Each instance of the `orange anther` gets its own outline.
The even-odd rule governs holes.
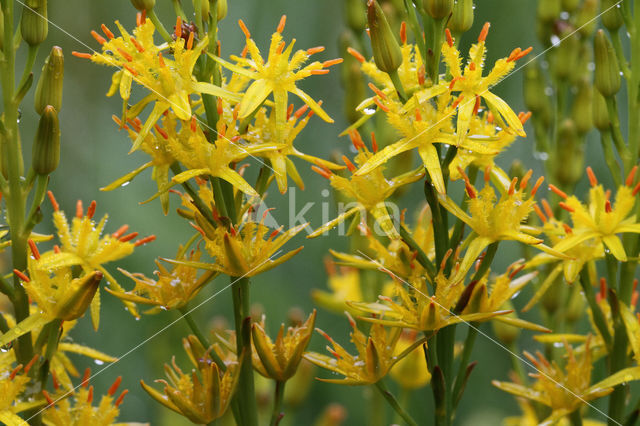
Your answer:
[[[415,117],[416,121],[422,121],[422,117],[419,109],[417,108],[416,107],[415,113]]]
[[[118,239],[128,230],[129,226],[125,224],[126,225],[122,225],[117,231],[112,234],[112,238],[117,239]]]
[[[308,109],[308,105],[304,104],[306,105],[304,105],[293,113],[293,114],[296,119],[300,119],[302,116],[307,110]]]
[[[345,164],[347,167],[352,173],[356,171],[356,168],[354,164],[344,155],[342,155],[342,159]]]
[[[272,231],[269,237],[269,239],[271,239],[275,237],[281,232],[281,228],[277,229],[274,229],[276,230]]]
[[[106,39],[99,35],[96,31],[92,30],[91,33],[91,34],[96,41],[100,44],[102,45],[102,44],[106,43]]]
[[[325,178],[330,180],[332,176],[332,173],[329,171],[321,168],[317,166],[313,165],[312,167],[311,165],[311,169]]]
[[[91,369],[87,367],[84,372],[83,377],[81,382],[81,386],[86,388],[88,386],[90,377],[91,375]]]
[[[308,55],[312,55],[318,53],[319,53],[325,50],[325,47],[323,46],[315,46],[317,47],[310,48],[306,50],[306,52]],[[348,48],[352,50],[354,49]]]
[[[463,77],[459,76],[458,77],[454,77],[450,83],[448,89],[449,87],[449,91],[452,91],[454,87],[456,82],[459,80],[463,79]]]
[[[329,73],[329,70],[325,69],[319,69],[315,70],[311,70],[310,73],[312,75],[324,75]]]
[[[141,13],[141,23],[144,24],[146,23],[146,10],[143,10]]]
[[[276,30],[278,33],[282,33],[285,27],[286,23],[286,15],[282,15]]]
[[[176,38],[176,39],[180,39],[182,36],[182,19],[179,15],[176,20],[176,24],[174,30]]]
[[[132,56],[122,48],[117,48],[117,50],[121,55],[123,57],[129,62],[133,61],[133,56]]]
[[[514,194],[518,179],[517,177],[514,177],[511,182],[508,191],[508,193],[510,196]]]
[[[61,250],[59,246],[58,245],[54,245],[53,247],[54,253],[58,254],[61,253]]]
[[[531,177],[532,177],[533,171],[532,169],[529,169],[522,178],[520,184],[520,189],[525,189]]]
[[[132,240],[138,236],[138,232],[133,232],[124,236],[119,239],[120,242],[124,243],[128,242]]]
[[[335,59],[324,61],[322,64],[323,67],[326,68],[330,67],[334,65],[339,64],[343,62],[343,58],[335,58]]]
[[[490,23],[488,22],[486,22],[483,27],[478,38],[478,42],[484,42],[486,39],[490,27]]]
[[[30,248],[30,250],[36,260],[39,260],[40,258],[40,254],[34,241],[30,239],[28,240],[28,244]]]
[[[404,21],[401,22],[400,31],[400,38],[401,42],[403,45],[407,43],[406,23],[405,21]]]
[[[139,11],[136,15],[136,26],[139,27],[142,25],[142,15]]]
[[[154,127],[157,132],[158,132],[166,141],[169,137],[168,133],[157,124],[155,124]]]
[[[638,166],[637,165],[632,168],[627,177],[625,183],[626,186],[630,186],[633,184],[635,177],[636,172],[638,168]]]
[[[140,75],[139,74],[139,73],[128,65],[127,64],[123,64],[123,68],[124,68],[128,71],[134,76]]]
[[[489,183],[491,177],[492,167],[491,165],[487,165],[484,170],[483,175],[483,179],[485,183]]]
[[[490,111],[488,111],[486,119],[489,124],[493,123],[494,119],[493,113]]]
[[[587,167],[586,170],[590,184],[593,187],[595,187],[598,183],[597,179],[591,167]]]
[[[374,96],[374,103],[385,112],[389,112],[390,111],[388,107],[384,106],[381,102],[379,97],[378,99],[377,95],[375,98]]]
[[[547,223],[547,219],[544,215],[544,214],[540,208],[537,204],[534,204],[533,207],[534,210],[537,215],[543,223]]]
[[[78,200],[76,204],[76,217],[78,218],[82,218],[84,215],[83,208],[83,204],[81,200]]]
[[[95,213],[96,208],[96,204],[97,205],[95,200],[93,200],[90,204],[90,205],[87,211],[87,217],[90,219],[92,219]]]
[[[464,95],[460,95],[453,103],[451,107],[452,109],[456,109],[460,103],[461,103],[464,98]]]
[[[570,226],[565,223],[562,224],[564,230],[567,235],[572,233],[572,230]]]
[[[363,63],[366,61],[365,57],[353,48],[349,47],[346,51],[350,54],[360,62]]]
[[[606,200],[605,205],[605,210],[607,213],[611,213],[612,211],[611,202],[608,200]]]
[[[59,383],[56,375],[52,370],[51,374],[52,378],[52,384],[55,390],[58,390],[59,388]]]
[[[195,133],[197,130],[197,120],[195,115],[193,115],[190,121],[190,130]]]
[[[28,374],[31,369],[40,357],[40,355],[39,354],[35,354],[27,364],[24,369],[24,373],[27,374]]]
[[[365,145],[363,141],[361,136],[357,130],[352,130],[349,134],[350,139],[355,149],[358,150],[362,148],[365,148]]]
[[[638,183],[634,188],[633,192],[632,190],[632,195],[636,196],[635,195],[640,191],[640,183]]]
[[[105,24],[102,24],[101,27],[102,30],[105,35],[110,39],[114,39],[115,37],[114,35]]]
[[[46,390],[42,390],[42,393],[45,398],[47,402],[48,406],[53,406],[55,405],[55,401],[53,399]]]
[[[450,30],[447,28],[446,27],[445,31],[447,43],[448,43],[449,47],[453,47],[454,45],[454,41],[451,34]]]
[[[134,246],[137,247],[141,246],[147,243],[154,241],[156,238],[156,236],[155,235],[151,235],[134,242]]]
[[[518,116],[519,119],[523,125],[531,118],[532,114],[529,110],[528,112],[524,113],[525,112],[521,112]]]
[[[368,87],[382,99],[387,100],[387,96],[379,89],[372,83],[368,83]]]
[[[476,194],[475,190],[471,184],[466,178],[465,181],[465,188],[469,198],[474,199],[476,198]]]
[[[379,148],[377,142],[375,135],[375,134],[372,130],[371,134],[372,150],[375,153],[377,153]]]
[[[568,198],[567,194],[558,188],[554,185],[553,184],[549,184],[548,186],[550,190],[559,196],[564,199],[566,199]]]
[[[79,58],[84,59],[91,59],[93,54],[80,52],[74,51],[72,51],[72,55]]]
[[[472,61],[469,65],[469,70],[471,71],[475,71],[476,69],[476,64],[473,62]]]
[[[417,71],[418,81],[420,85],[424,85],[426,80],[426,73],[424,65],[422,65]]]
[[[553,211],[551,208],[551,207],[546,199],[543,199],[541,202],[543,207],[546,214],[549,218],[554,218]]]
[[[122,402],[124,398],[129,391],[126,388],[117,399],[114,404],[116,407],[122,404]]]
[[[512,60],[516,61],[524,57],[530,53],[533,49],[531,46],[526,49],[518,53],[514,59]]]
[[[135,47],[138,51],[138,52],[142,53],[146,50],[144,48],[135,38],[131,37],[130,40]]]
[[[511,52],[507,59],[507,62],[515,61],[515,57],[516,58],[518,54],[520,54],[522,50],[520,49],[522,48],[518,47]]]
[[[605,278],[604,277],[600,279],[600,290],[599,294],[603,300],[606,296],[607,282]]]
[[[121,383],[122,379],[122,378],[120,375],[114,382],[110,388],[109,387],[108,394],[111,396],[113,396],[117,390]]]
[[[94,390],[93,386],[90,386],[88,391],[87,400],[88,403],[91,404],[93,400],[93,396]]]
[[[242,19],[239,19],[238,21],[238,25],[239,25],[242,31],[245,35],[248,40],[251,36],[251,35],[245,24]]]
[[[475,115],[477,115],[480,107],[481,101],[481,99],[479,95],[475,95],[475,102],[472,114]]]
[[[187,45],[186,46],[187,50],[191,50],[193,48],[194,40],[195,35],[193,31],[191,33],[190,31],[189,37],[187,41]]]
[[[565,210],[571,213],[575,212],[575,209],[571,207],[565,203],[563,202],[559,202],[558,205]]]

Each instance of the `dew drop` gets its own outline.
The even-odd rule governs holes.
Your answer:
[[[569,18],[569,13],[565,11],[564,11],[560,13],[560,18],[564,20],[570,19]]]
[[[550,39],[551,42],[554,47],[558,46],[561,43],[561,39],[557,36],[556,35],[552,35]]]
[[[96,359],[95,358],[94,362],[96,365],[100,365],[99,366],[104,364],[104,361]]]
[[[364,114],[367,115],[373,115],[376,111],[375,109],[369,108],[364,108],[363,111]]]

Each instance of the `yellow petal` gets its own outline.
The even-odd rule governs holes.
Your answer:
[[[272,89],[265,80],[261,79],[253,82],[246,91],[240,104],[240,109],[238,113],[240,118],[244,118],[250,115],[254,110],[260,106],[272,91]]]
[[[0,336],[0,346],[4,346],[16,339],[28,333],[45,325],[49,320],[46,316],[40,313],[36,313],[30,315],[19,323]]]
[[[136,176],[146,169],[153,165],[152,161],[144,164],[138,168],[128,173],[114,181],[110,184],[100,189],[102,191],[110,191],[123,186],[127,184],[133,180]]]
[[[437,192],[443,194],[446,192],[439,157],[436,148],[431,144],[427,144],[419,147],[419,154],[430,177]]]
[[[602,237],[602,241],[616,258],[618,260],[622,262],[627,262],[627,256],[625,250],[619,237],[615,235],[607,235]]]
[[[333,123],[334,122],[320,106],[319,104],[315,102],[312,98],[299,88],[297,88],[292,92],[302,99],[304,103],[305,103],[321,118],[325,121],[329,123]]]
[[[403,138],[401,140],[386,147],[368,159],[354,174],[360,176],[365,175],[371,172],[371,171],[384,164],[391,158],[396,156],[404,152],[412,149],[418,145],[417,139],[409,139]]]

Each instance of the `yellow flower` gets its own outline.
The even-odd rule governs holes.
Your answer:
[[[303,354],[311,338],[315,323],[316,311],[314,310],[305,323],[297,327],[289,327],[286,333],[284,331],[284,324],[281,325],[275,343],[271,340],[264,330],[264,315],[261,324],[255,323],[252,324],[252,330],[253,344],[255,348],[253,363],[255,369],[262,375],[268,378],[282,382],[286,381],[296,373],[298,366],[302,359]]]
[[[325,263],[328,275],[328,286],[330,291],[325,291],[317,289],[313,289],[311,294],[313,299],[316,304],[335,313],[342,314],[345,310],[349,311],[351,308],[345,303],[348,301],[354,301],[358,302],[363,300],[360,276],[360,272],[356,268],[344,267],[336,268],[334,260],[325,260]]]
[[[231,401],[238,380],[241,361],[237,360],[234,354],[228,354],[221,356],[226,366],[222,368],[215,363],[211,357],[211,350],[218,352],[220,348],[215,345],[206,350],[191,335],[189,339],[183,339],[183,346],[195,370],[185,373],[178,367],[173,356],[171,365],[165,364],[165,371],[167,380],[155,380],[165,386],[162,393],[141,381],[142,388],[154,399],[170,409],[184,416],[193,422],[199,424],[207,424],[221,417],[226,411]]]
[[[385,234],[391,238],[399,238],[398,234],[389,215],[385,201],[400,187],[418,180],[425,174],[419,169],[408,172],[392,179],[385,178],[382,168],[376,168],[365,174],[357,174],[355,165],[343,155],[343,160],[353,174],[349,179],[332,173],[326,168],[312,167],[316,172],[329,179],[332,187],[354,201],[356,205],[341,213],[336,219],[327,223],[310,234],[308,238],[314,238],[331,229],[357,213],[364,217],[369,212]],[[371,153],[366,147],[359,134],[354,131],[351,135],[352,141],[358,152],[355,158],[356,165],[362,165],[372,157]],[[374,144],[374,153],[376,148]]]
[[[237,65],[233,65],[217,58],[221,64],[234,72],[254,80],[243,95],[240,105],[239,118],[245,118],[249,116],[273,93],[276,127],[276,140],[281,140],[284,133],[288,103],[288,93],[293,93],[312,109],[319,117],[328,122],[334,122],[320,106],[306,93],[296,86],[296,82],[312,75],[329,73],[325,68],[343,61],[340,59],[327,61],[322,63],[316,61],[302,68],[301,67],[309,58],[312,54],[323,51],[322,47],[298,51],[292,54],[295,38],[286,48],[282,36],[287,16],[283,16],[275,33],[273,33],[266,62],[263,58],[249,31],[241,19],[239,25],[246,37],[246,47],[251,59],[243,57],[233,57]]]
[[[424,351],[422,347],[414,347],[414,350],[397,363],[390,371],[390,375],[403,389],[412,390],[420,388],[429,383],[431,376],[426,363]],[[398,343],[396,347],[396,353],[400,354],[408,347],[412,346],[416,340],[418,334],[414,331],[404,331],[401,335]]]
[[[586,347],[580,356],[576,356],[573,349],[565,341],[565,346],[567,353],[567,361],[564,371],[554,361],[550,362],[541,354],[537,353],[537,359],[525,351],[525,356],[534,364],[538,372],[530,375],[537,380],[532,387],[526,387],[520,384],[507,382],[493,381],[493,385],[504,391],[539,403],[551,408],[552,412],[543,422],[551,424],[570,414],[588,402],[610,394],[615,386],[621,383],[640,379],[640,367],[633,367],[624,369],[595,384],[591,385],[591,375],[593,366],[591,350],[587,339]]]
[[[205,82],[197,82],[193,76],[193,70],[198,59],[209,43],[208,37],[203,37],[194,47],[194,35],[192,31],[187,42],[177,33],[175,41],[158,46],[154,42],[155,27],[150,20],[139,21],[131,36],[116,20],[121,36],[117,37],[103,24],[102,29],[108,41],[93,30],[92,35],[102,46],[102,53],[86,54],[74,52],[75,56],[91,59],[94,62],[120,69],[114,74],[109,96],[119,90],[125,106],[125,115],[137,116],[148,104],[155,102],[153,108],[133,145],[131,151],[137,150],[149,132],[164,112],[171,108],[177,117],[182,121],[190,120],[192,116],[190,96],[194,94],[207,94],[239,102],[239,96],[215,85]],[[133,81],[145,87],[151,92],[127,112],[126,105],[131,95],[131,86]],[[177,32],[181,32],[182,26],[180,22],[176,27]],[[163,52],[172,55],[173,59],[163,56]]]
[[[118,376],[106,394],[102,396],[97,406],[93,406],[94,394],[94,387],[89,385],[90,369],[87,369],[82,380],[82,385],[72,397],[65,397],[68,392],[55,387],[56,392],[52,396],[44,389],[43,394],[49,404],[43,415],[45,424],[55,426],[80,426],[85,425],[108,426],[116,424],[115,421],[119,414],[119,407],[129,390],[123,390],[119,397],[113,398],[121,382],[122,378]]]
[[[17,415],[17,413],[44,405],[42,400],[31,401],[23,400],[21,397],[31,379],[27,374],[39,357],[37,356],[26,366],[21,365],[13,366],[14,358],[10,352],[2,351],[0,354],[0,422],[9,426],[17,426],[25,424],[24,420]]]
[[[597,181],[592,172],[588,172],[590,178],[591,186],[589,193],[589,203],[585,206],[574,196],[569,196],[557,188],[550,185],[550,189],[566,200],[559,203],[559,206],[569,211],[573,224],[572,233],[554,246],[555,250],[564,252],[590,239],[594,238],[602,242],[617,259],[623,262],[627,261],[627,255],[620,239],[616,234],[625,233],[640,233],[640,224],[636,223],[636,219],[634,214],[637,195],[640,190],[640,184],[633,188],[631,187],[637,167],[636,165],[628,175],[625,185],[619,186],[613,206],[609,200],[609,191],[605,192],[603,188]]]
[[[506,130],[521,136],[526,136],[521,122],[517,116],[504,100],[489,91],[491,87],[495,85],[513,69],[517,60],[523,57],[531,51],[531,47],[523,51],[518,47],[506,58],[499,59],[487,76],[483,76],[485,53],[485,41],[489,28],[489,23],[486,22],[478,38],[478,42],[470,47],[468,63],[463,70],[460,58],[460,53],[456,47],[450,33],[447,28],[447,41],[443,43],[442,54],[448,70],[453,79],[449,82],[440,83],[448,86],[450,92],[459,92],[463,100],[457,105],[457,135],[458,143],[462,142],[467,135],[472,116],[478,111],[481,98],[485,101],[498,123]],[[433,95],[433,89],[416,95],[419,101],[423,102]]]
[[[317,329],[332,345],[333,349],[329,347],[326,348],[335,358],[314,352],[307,352],[304,356],[307,360],[321,367],[345,376],[343,379],[318,379],[324,382],[351,385],[361,385],[374,384],[383,378],[396,363],[418,346],[424,343],[424,339],[419,340],[399,354],[396,354],[396,347],[401,334],[401,329],[395,328],[388,331],[381,324],[372,324],[368,337],[358,329],[354,320],[347,314],[352,327],[351,340],[357,350],[357,355],[352,355],[321,330]]]
[[[132,273],[119,269],[122,273],[132,279],[135,283],[134,289],[126,292],[119,292],[106,289],[109,293],[123,300],[145,305],[150,305],[154,307],[144,313],[153,314],[161,310],[180,309],[196,296],[204,286],[218,275],[213,271],[207,271],[198,278],[198,270],[192,267],[179,264],[168,270],[158,260],[154,261],[159,269],[153,273],[157,276],[157,280],[149,278],[140,273]],[[180,247],[176,259],[188,261],[199,261],[201,254],[199,249],[187,254],[187,247]]]

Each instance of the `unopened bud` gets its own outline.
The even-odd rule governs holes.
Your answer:
[[[42,43],[47,38],[48,32],[48,23],[47,0],[38,0],[40,1],[35,1],[30,4],[24,5],[21,20],[21,35],[24,41],[31,46],[36,46]]]
[[[563,186],[570,187],[578,181],[583,174],[584,153],[581,144],[581,139],[578,135],[575,123],[570,119],[565,119],[560,125],[558,136],[558,144],[556,156],[556,169],[555,176],[557,181]]]
[[[615,0],[601,0],[601,17],[603,26],[610,31],[617,31],[624,23],[620,8],[619,1]]]
[[[571,116],[574,122],[579,135],[584,135],[592,129],[593,125],[593,115],[592,111],[593,99],[593,89],[591,84],[586,80],[582,80],[579,85],[574,99]]]
[[[349,28],[358,33],[359,33],[365,30],[367,25],[366,10],[365,12],[364,4],[362,0],[346,0],[344,4],[345,4],[345,11],[346,21]]]
[[[0,50],[3,50],[4,48],[4,17],[1,7],[0,9]]]
[[[402,63],[402,55],[400,47],[396,38],[377,0],[369,0],[367,15],[374,59],[377,67],[382,71],[389,73],[395,72]]]
[[[598,0],[585,0],[582,5],[577,14],[576,19],[576,25],[579,30],[580,34],[584,37],[590,37],[595,30],[597,23],[596,17],[598,12]]]
[[[524,76],[524,101],[527,109],[532,112],[535,120],[542,120],[543,123],[548,124],[550,120],[552,108],[548,97],[545,92],[546,84],[542,71],[538,63],[536,62],[527,65]]]
[[[224,19],[227,15],[228,11],[228,5],[227,0],[217,0],[216,4],[217,10],[217,20],[220,21]]]
[[[39,79],[36,87],[34,99],[34,104],[36,112],[41,115],[47,105],[53,106],[56,111],[60,111],[62,105],[63,88],[64,66],[64,58],[62,48],[54,46],[51,51],[45,62]]]
[[[599,30],[596,34],[594,40],[595,75],[594,82],[595,86],[605,98],[615,95],[619,91],[621,83],[620,70],[613,46],[602,30]]]
[[[579,39],[568,35],[570,30],[567,30],[562,37],[562,42],[558,45],[556,55],[554,56],[555,60],[553,64],[552,71],[555,77],[560,80],[567,80],[572,76],[576,69],[576,64],[578,61],[578,55],[580,48],[580,43]]]
[[[433,19],[440,20],[447,17],[451,14],[453,7],[453,0],[424,0],[423,5],[424,9]]]
[[[71,287],[68,289],[66,299],[62,300],[57,313],[57,318],[67,321],[71,321],[77,319],[83,315],[89,306],[98,288],[103,276],[102,272],[94,271],[81,278],[74,279],[71,283]]]
[[[202,18],[203,16],[203,20],[208,21],[208,17],[210,12],[210,4],[208,0],[203,0],[200,2],[201,14]]]
[[[562,9],[565,11],[570,13],[576,10],[579,5],[580,1],[581,0],[562,0]]]
[[[151,10],[154,8],[155,4],[155,0],[131,0],[132,5],[138,10],[143,11],[148,10],[146,11]]]
[[[561,12],[562,6],[560,0],[539,0],[538,3],[537,15],[539,20],[543,22],[552,22],[559,18]]]
[[[40,175],[48,175],[56,169],[59,163],[60,151],[60,133],[58,115],[56,110],[51,106],[47,106],[41,115],[32,150],[32,167],[35,172]]]
[[[453,34],[461,34],[467,31],[472,27],[474,20],[474,11],[473,0],[458,0],[453,8],[451,19],[449,20],[448,27]]]
[[[608,110],[605,99],[600,92],[596,90],[593,93],[593,103],[592,107],[593,117],[593,123],[596,128],[601,131],[608,131],[610,128],[610,120]]]
[[[512,163],[509,170],[509,174],[508,174],[510,178],[516,177],[520,180],[521,180],[525,173],[525,169],[523,164],[520,160],[516,159]]]

